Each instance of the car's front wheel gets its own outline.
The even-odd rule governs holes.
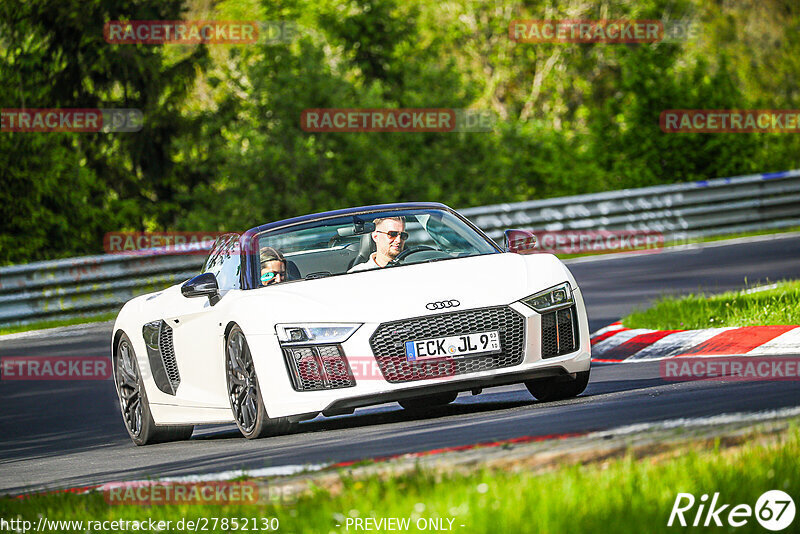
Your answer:
[[[236,324],[228,335],[226,345],[226,369],[229,400],[237,426],[246,439],[252,439],[281,434],[289,430],[291,425],[287,417],[269,418],[264,404],[251,353],[241,328]]]
[[[134,350],[132,345],[126,334],[122,333],[118,340],[115,355],[115,381],[123,419],[127,430],[133,442],[137,445],[145,445],[155,443],[188,439],[192,434],[194,425],[165,425],[157,426],[154,422]]]
[[[585,390],[589,380],[590,370],[576,373],[575,379],[552,378],[526,381],[525,384],[530,393],[539,401],[546,402],[561,400],[577,396]]]

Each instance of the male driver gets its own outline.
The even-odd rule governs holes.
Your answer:
[[[367,261],[354,266],[347,272],[353,272],[381,268],[385,267],[392,260],[398,256],[403,249],[408,235],[405,231],[405,222],[403,218],[399,217],[389,217],[385,218],[379,218],[374,220],[376,227],[371,236],[376,245],[376,252],[372,253]]]

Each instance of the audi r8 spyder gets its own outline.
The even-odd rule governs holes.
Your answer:
[[[407,410],[422,410],[454,401],[459,392],[479,393],[486,387],[522,383],[541,402],[577,396],[586,388],[590,371],[590,345],[587,318],[581,292],[569,270],[552,254],[525,254],[534,244],[536,236],[521,230],[507,230],[503,248],[457,212],[439,203],[402,203],[338,210],[264,224],[240,234],[224,234],[215,241],[200,273],[184,283],[127,301],[116,319],[112,336],[112,362],[122,415],[131,438],[138,445],[190,437],[194,425],[234,422],[247,439],[285,432],[293,424],[317,417],[351,413],[359,407],[396,401]]]

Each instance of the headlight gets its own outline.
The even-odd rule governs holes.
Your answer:
[[[354,332],[362,325],[360,324],[278,324],[276,327],[276,332],[279,339],[282,344],[333,343],[340,343],[344,342],[351,337]]]
[[[565,307],[575,304],[570,283],[566,282],[565,283],[555,286],[526,298],[521,300],[521,302],[538,312],[542,312]]]

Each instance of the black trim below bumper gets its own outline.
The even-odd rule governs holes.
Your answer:
[[[463,392],[478,389],[508,385],[543,378],[564,376],[565,378],[571,375],[564,368],[554,366],[541,369],[464,380],[450,381],[441,384],[410,387],[395,391],[361,396],[338,400],[331,403],[322,411],[322,415],[327,416],[350,414],[357,408],[380,404],[441,393]]]

